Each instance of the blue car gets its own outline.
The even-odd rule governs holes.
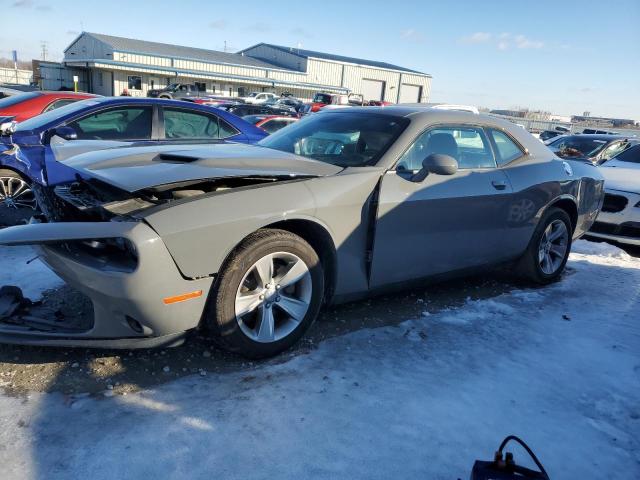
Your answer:
[[[72,180],[76,172],[64,165],[65,160],[84,152],[129,146],[168,145],[228,141],[251,144],[255,143],[268,135],[264,131],[234,115],[213,107],[181,101],[151,98],[105,97],[80,101],[42,114],[17,124],[11,132],[0,137],[0,223],[10,224],[32,215],[37,206],[33,186],[45,187]]]

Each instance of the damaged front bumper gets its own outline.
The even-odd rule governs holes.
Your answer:
[[[144,348],[178,343],[187,331],[199,325],[214,277],[187,279],[182,276],[162,240],[153,229],[143,222],[67,222],[34,224],[8,228],[0,231],[0,245],[34,245],[42,261],[71,286],[89,298],[93,307],[93,318],[83,326],[70,326],[61,320],[57,329],[54,321],[46,328],[38,328],[38,324],[0,321],[0,342],[22,344],[120,348]]]

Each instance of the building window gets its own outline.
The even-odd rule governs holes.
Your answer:
[[[246,95],[246,91],[245,87],[238,87],[238,96],[241,97],[245,97]]]
[[[128,89],[131,90],[141,90],[142,88],[142,80],[141,76],[128,76]]]
[[[194,82],[197,90],[199,92],[206,92],[206,83],[204,82]]]
[[[103,72],[98,72],[98,85],[99,87],[103,87]]]

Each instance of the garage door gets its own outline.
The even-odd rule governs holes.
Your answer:
[[[383,100],[384,90],[384,86],[385,82],[376,80],[363,79],[362,84],[362,94],[365,100],[374,100],[379,101]]]
[[[421,92],[421,86],[408,84],[401,84],[400,94],[400,98],[398,103],[416,103],[420,102]]]

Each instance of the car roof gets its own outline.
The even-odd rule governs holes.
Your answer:
[[[82,96],[88,96],[92,97],[97,96],[94,94],[85,92],[63,91],[65,90],[57,91],[50,91],[44,90],[40,91],[35,91],[43,95],[49,95]]]
[[[547,149],[545,145],[520,126],[508,120],[495,115],[487,114],[477,114],[465,111],[435,109],[427,107],[405,106],[388,106],[380,107],[369,106],[365,107],[348,107],[323,111],[313,115],[342,115],[355,112],[408,118],[413,123],[424,126],[438,124],[460,124],[475,125],[507,131],[513,137],[526,149],[533,153],[544,154]]]
[[[153,104],[173,106],[179,106],[191,108],[203,108],[210,109],[214,107],[208,105],[195,103],[195,102],[186,101],[175,99],[170,99],[146,97],[120,96],[116,97],[98,97],[93,99],[93,100],[102,104],[128,104],[132,103],[143,104]]]
[[[497,116],[486,114],[478,114],[460,110],[448,110],[433,108],[426,105],[424,107],[412,105],[392,105],[390,106],[381,106],[351,107],[327,110],[322,111],[323,114],[343,114],[351,112],[369,113],[373,113],[403,117],[420,118],[435,118],[444,122],[450,122],[502,124],[516,125]]]
[[[563,135],[562,138],[574,137],[579,138],[584,138],[596,140],[615,140],[629,138],[634,138],[632,137],[627,137],[623,135],[599,134],[571,134],[567,135]]]

